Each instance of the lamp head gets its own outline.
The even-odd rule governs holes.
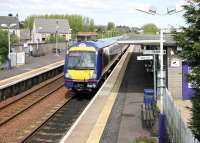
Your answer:
[[[157,12],[155,8],[156,7],[149,7],[148,11],[149,13],[154,15],[158,13]]]
[[[167,8],[167,14],[171,15],[172,14],[176,13],[176,8]]]
[[[149,8],[141,9],[136,8],[137,11],[140,11],[145,13],[154,15],[157,14],[156,9],[153,7],[147,7]]]
[[[7,28],[9,27],[5,24],[1,24],[1,27]]]

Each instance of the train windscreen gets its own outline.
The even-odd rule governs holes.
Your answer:
[[[69,53],[68,62],[68,69],[91,69],[91,70],[95,69],[96,57],[96,56],[95,52],[85,52],[80,51],[76,52],[71,52]]]

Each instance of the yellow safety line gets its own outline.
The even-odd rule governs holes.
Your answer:
[[[91,132],[87,141],[87,143],[98,143],[100,139],[106,124],[108,118],[113,106],[114,102],[116,98],[117,93],[112,93],[109,97],[104,107],[102,112],[101,112],[97,121],[93,129],[92,128],[92,132]]]
[[[119,72],[123,73],[117,78],[119,82],[118,81],[115,89],[115,90],[111,92],[111,95],[109,95],[108,100],[107,100],[105,105],[98,118],[96,123],[91,132],[87,141],[87,143],[98,143],[100,140],[104,129],[106,125],[106,123],[111,112],[113,105],[118,94],[119,89],[123,78],[124,76],[125,70],[127,66],[130,56],[127,58],[126,64],[125,62],[123,65],[124,66],[122,70],[124,70]],[[132,48],[128,48],[129,52],[132,52],[133,50]]]

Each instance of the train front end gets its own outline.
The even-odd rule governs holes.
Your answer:
[[[98,74],[97,70],[98,70],[97,66],[98,62],[97,64],[98,53],[96,48],[92,46],[87,43],[80,43],[68,49],[65,60],[64,74],[65,76],[65,87],[73,90],[77,92],[77,91],[81,92],[86,91],[90,91],[90,92],[95,90],[98,84]]]

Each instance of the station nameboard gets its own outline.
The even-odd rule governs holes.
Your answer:
[[[137,56],[137,60],[153,60],[153,56]]]
[[[160,50],[143,50],[143,54],[146,55],[150,54],[148,55],[155,55],[153,54],[159,55],[160,54]],[[166,50],[163,50],[163,54],[166,54]]]

